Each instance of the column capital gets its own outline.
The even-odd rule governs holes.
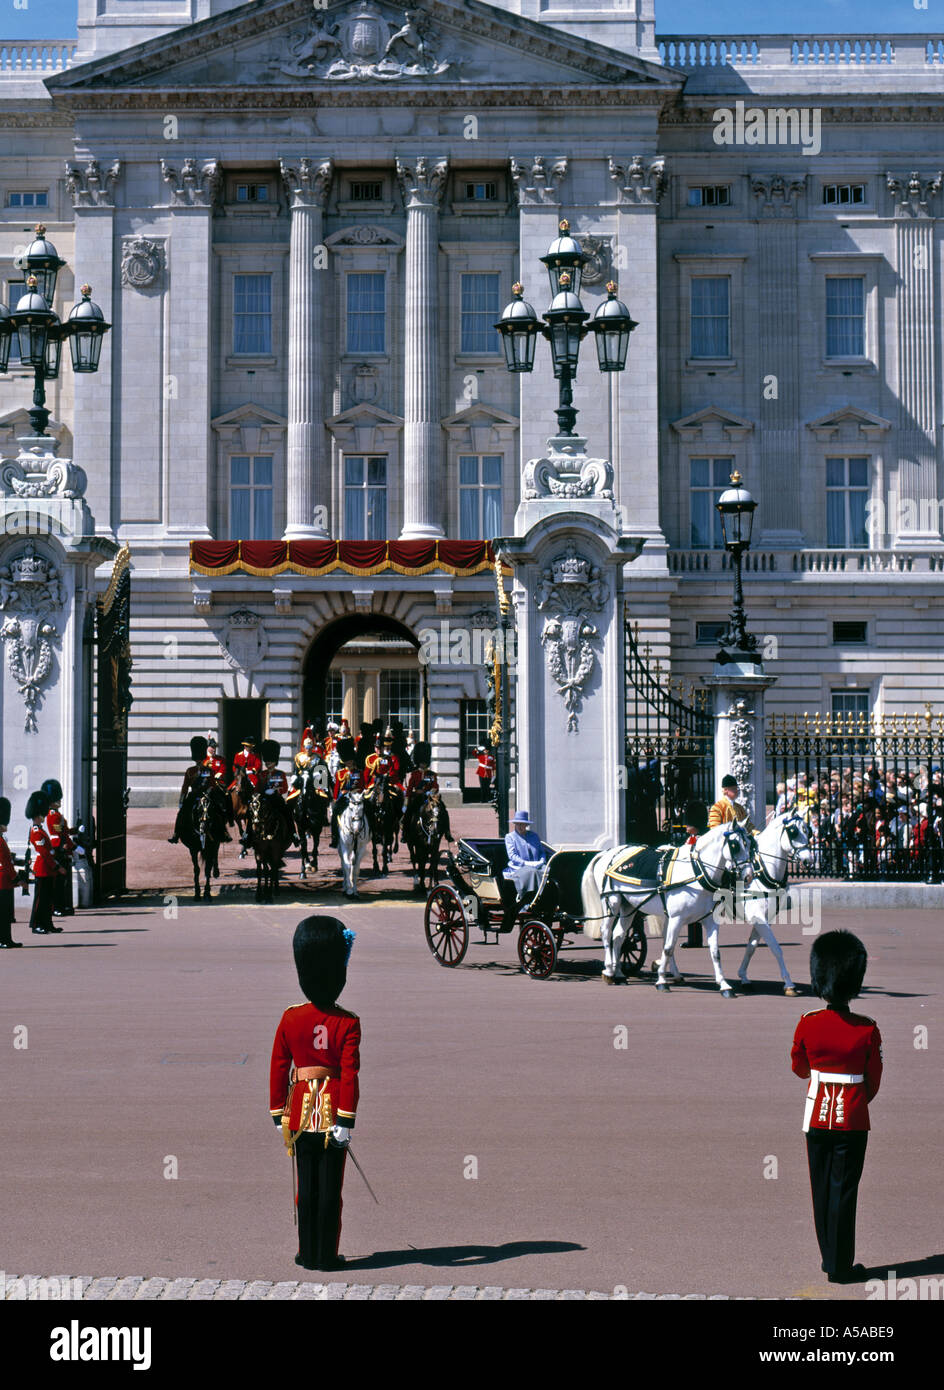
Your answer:
[[[84,167],[67,161],[65,166],[67,186],[74,208],[100,207],[115,208],[115,189],[122,172],[121,159],[115,159],[105,170],[97,159],[91,158],[84,161]]]
[[[293,209],[304,207],[324,208],[332,185],[334,174],[334,164],[330,159],[316,162],[304,156],[296,166],[287,164],[284,160],[280,160],[281,177]]]
[[[439,208],[443,197],[448,169],[448,159],[442,158],[432,162],[421,156],[410,162],[396,158],[396,173],[407,209],[418,208]]]
[[[510,173],[516,192],[519,207],[534,206],[560,206],[560,183],[567,174],[568,160],[565,156],[551,163],[539,155],[528,162],[520,162],[514,157],[510,157]]]
[[[758,216],[766,218],[774,217],[795,219],[799,217],[799,199],[807,192],[808,175],[751,174],[751,191],[757,202]]]
[[[222,191],[223,175],[219,159],[201,161],[193,157],[187,157],[179,167],[161,159],[161,176],[171,191],[171,207],[183,207],[212,208],[217,202]]]
[[[891,198],[895,218],[922,219],[935,217],[932,200],[941,190],[944,179],[942,172],[930,176],[922,175],[917,171],[913,171],[907,176],[898,177],[891,172],[886,172],[886,186]]]
[[[620,205],[643,206],[657,206],[667,186],[664,158],[652,158],[634,154],[625,165],[610,156],[608,161],[610,178],[618,184],[618,201]]]

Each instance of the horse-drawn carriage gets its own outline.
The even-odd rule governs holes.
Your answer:
[[[425,914],[426,939],[438,963],[449,968],[461,964],[468,948],[473,927],[482,930],[481,944],[495,944],[501,935],[517,931],[517,955],[522,970],[533,978],[546,979],[552,974],[561,951],[599,950],[599,945],[574,946],[566,939],[580,932],[599,939],[599,922],[585,916],[581,890],[583,875],[598,851],[591,849],[564,849],[556,851],[544,845],[548,859],[537,891],[529,902],[521,904],[512,922],[505,926],[507,893],[515,894],[513,885],[502,877],[508,861],[503,839],[461,839],[455,854],[446,854],[446,873],[451,883],[438,883],[428,895]],[[642,917],[637,914],[623,940],[619,962],[625,974],[638,974],[646,960],[647,942]]]

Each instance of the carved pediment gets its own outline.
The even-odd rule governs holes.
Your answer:
[[[858,407],[847,405],[806,424],[821,442],[855,442],[863,440],[877,440],[893,426],[891,421]]]
[[[755,429],[753,422],[737,416],[732,412],[713,406],[708,406],[699,411],[671,423],[672,427],[682,438],[689,441],[722,442],[739,442]]]
[[[471,0],[426,0],[410,8],[383,0],[342,0],[326,7],[308,0],[257,0],[134,47],[55,74],[47,83],[51,91],[175,88],[219,91],[222,105],[236,104],[253,87],[331,90],[359,84],[389,89],[434,83],[448,91],[462,85],[520,87],[523,73],[539,93],[548,84],[625,84],[649,87],[655,96],[681,88],[682,78],[663,67]]]

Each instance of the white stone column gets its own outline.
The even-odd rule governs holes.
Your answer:
[[[316,164],[305,157],[296,168],[281,164],[282,177],[291,202],[289,285],[287,474],[287,518],[285,540],[329,537],[330,480],[324,423],[324,288],[327,272],[327,256],[323,244],[323,212],[334,174],[331,160]]]
[[[758,830],[766,825],[764,692],[776,683],[776,677],[765,673],[762,665],[758,663],[716,665],[708,682],[714,691],[715,739],[715,795],[720,796],[722,778],[728,774],[737,778],[739,789],[739,801]]]
[[[441,520],[443,513],[442,436],[439,402],[438,213],[449,165],[444,158],[431,164],[423,156],[409,164],[397,159],[397,173],[407,210],[404,351],[404,508],[401,540],[443,537]]]

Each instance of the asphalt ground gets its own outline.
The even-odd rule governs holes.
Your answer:
[[[423,937],[423,904],[402,876],[363,885],[371,892],[353,906],[328,885],[302,893],[291,882],[280,906],[256,906],[232,847],[210,904],[167,892],[142,894],[66,920],[62,936],[31,937],[22,918],[14,932],[27,949],[2,956],[7,1046],[2,1194],[2,1264],[6,1271],[283,1281],[296,1278],[290,1163],[266,1109],[271,1040],[283,1008],[299,1001],[290,938],[299,917],[319,908],[339,915],[358,933],[343,1003],[363,1017],[362,1097],[354,1149],[381,1202],[376,1206],[349,1163],[341,1250],[354,1262],[344,1277],[360,1284],[458,1285],[814,1299],[865,1299],[862,1286],[830,1286],[819,1271],[801,1126],[805,1087],[789,1070],[789,1050],[796,1019],[817,1001],[785,998],[769,951],[754,955],[752,994],[720,999],[704,951],[680,952],[689,983],[660,996],[645,977],[616,990],[601,986],[599,949],[563,956],[555,976],[541,983],[519,973],[512,940],[470,948],[463,966],[451,971],[437,965]],[[867,988],[859,1007],[878,1020],[885,1040],[885,1082],[873,1106],[873,1128],[860,1195],[857,1255],[875,1276],[943,1276],[940,1047],[944,1034],[940,913],[824,912],[821,926],[853,928],[870,949]],[[781,936],[790,970],[803,982],[811,937],[797,924]],[[729,976],[736,972],[742,927],[721,930]]]

